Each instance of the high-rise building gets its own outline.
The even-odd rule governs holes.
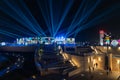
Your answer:
[[[99,33],[100,35],[100,45],[102,46],[104,43],[104,38],[103,40],[104,36],[104,31],[102,30],[101,29]]]

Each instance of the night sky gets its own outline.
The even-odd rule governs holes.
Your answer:
[[[120,0],[0,0],[0,41],[8,41],[13,40],[16,38],[24,37],[41,36],[55,36],[53,37],[59,36],[74,37],[78,40],[76,41],[97,41],[99,38],[99,34],[98,34],[100,29],[103,29],[104,31],[112,33],[112,35],[119,37],[120,35]],[[78,11],[78,15],[77,13]],[[76,14],[76,18],[75,16]]]

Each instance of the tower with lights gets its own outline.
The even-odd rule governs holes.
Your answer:
[[[103,40],[104,36],[104,31],[102,30],[101,29],[99,33],[100,35],[100,45],[103,46],[104,42],[104,38]]]

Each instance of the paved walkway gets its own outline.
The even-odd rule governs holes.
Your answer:
[[[70,78],[70,80],[120,80],[120,79],[117,78],[120,76],[120,72],[116,71],[111,72],[107,73],[107,71],[103,70],[96,70],[94,71],[90,71],[92,72],[86,71],[80,72],[80,73]]]

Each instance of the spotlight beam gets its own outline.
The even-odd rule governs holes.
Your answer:
[[[68,28],[66,35],[67,36],[71,31],[71,29],[72,31],[74,27],[73,26],[75,23],[76,19],[80,13],[81,9],[82,10],[84,3],[85,5],[86,0],[82,0],[82,1],[74,17],[69,27]]]
[[[25,26],[29,26],[23,22],[20,17],[15,14],[13,13],[15,12],[13,12],[9,9],[4,8],[0,7],[0,11],[1,10],[9,16],[21,24]],[[29,27],[28,29],[30,30]],[[32,32],[34,33],[33,30]]]
[[[9,10],[11,9],[8,9],[0,7],[0,11],[1,10],[9,16],[14,19],[18,22],[25,26],[29,26],[23,22],[20,17],[15,14],[13,14],[15,13]],[[30,30],[29,27],[28,29]],[[31,31],[34,33],[32,30]]]
[[[52,0],[49,0],[49,4],[50,14],[51,23],[52,31],[52,37],[54,33],[55,32],[54,28],[53,15],[53,9],[52,4]]]
[[[83,18],[78,22],[78,24],[76,24],[75,26],[80,25],[86,19],[87,20],[88,17],[91,15],[91,14],[95,9],[98,5],[100,3],[100,0],[97,0],[96,3],[94,6],[92,6],[92,8],[89,9],[88,12],[86,12],[85,13],[83,12]],[[86,14],[85,14],[86,13]]]
[[[31,30],[32,29],[33,32],[35,32],[36,34],[39,35],[39,32],[34,28],[33,24],[28,19],[24,14],[19,8],[11,3],[10,3],[8,1],[5,0],[5,2],[12,10],[15,11],[15,12],[22,19],[23,23],[26,23],[28,25],[26,27]],[[30,28],[31,28],[31,29]]]
[[[38,6],[40,9],[43,17],[45,21],[47,27],[50,33],[50,35],[53,35],[52,30],[50,26],[51,26],[49,14],[47,6],[45,2],[43,1],[45,3],[41,4],[39,3],[42,3],[38,0],[37,0]],[[42,8],[42,6],[43,6],[43,7]]]
[[[94,11],[96,7],[100,2],[100,0],[96,1],[96,3],[93,7],[92,5],[92,8],[89,8],[91,9],[87,11],[89,12],[85,12],[87,13],[82,16],[84,17],[81,17],[79,21],[74,25],[70,32],[72,32],[72,29],[73,31],[76,27],[77,29],[77,26],[81,24],[84,20],[85,19],[89,16],[90,16],[90,14]]]
[[[29,35],[29,36],[36,36],[27,31],[28,31],[16,24],[15,26],[14,23],[11,22],[9,20],[6,21],[6,20],[3,19],[2,20],[0,19],[0,25],[2,26],[3,24],[6,28],[10,28],[12,32],[12,30],[15,30],[16,31],[17,30],[18,32],[21,32],[22,34]],[[13,26],[14,26],[14,29]],[[1,18],[1,17],[0,17]]]
[[[30,15],[28,17],[30,21],[31,19],[31,21],[36,29],[36,31],[37,29],[40,33],[42,33],[37,36],[41,35],[41,34],[45,36],[46,36],[46,35],[36,20],[33,16],[28,8],[25,3],[21,0],[20,1],[23,6],[23,7],[28,14],[25,16]]]
[[[113,7],[113,6],[109,8],[103,13],[102,13],[95,17],[87,23],[83,25],[78,25],[82,27],[78,27],[75,31],[68,35],[69,36],[75,34],[75,36],[81,31],[88,28],[92,27],[92,26],[100,23],[105,21],[106,20],[107,20],[113,16],[108,17],[107,15],[110,15],[111,12],[115,10],[120,9],[119,3],[118,5],[115,6],[117,7]],[[104,19],[105,20],[102,19],[103,17]],[[105,19],[105,17],[106,17],[106,18]]]
[[[60,20],[60,21],[56,30],[54,34],[55,37],[62,24],[70,9],[73,4],[73,0],[71,2],[70,0],[66,8],[65,9],[61,19]]]
[[[22,37],[19,35],[17,35],[13,33],[7,31],[1,30],[0,29],[0,33],[7,36],[14,38],[18,37]]]

